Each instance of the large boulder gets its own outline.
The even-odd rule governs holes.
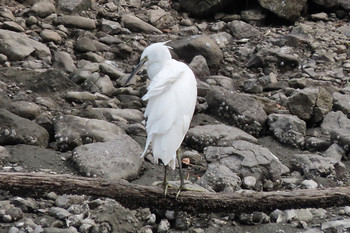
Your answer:
[[[270,114],[268,117],[268,123],[270,131],[272,131],[273,134],[280,142],[294,146],[294,147],[303,146],[304,142],[304,138],[306,131],[306,123],[295,115],[277,114]]]
[[[262,7],[272,12],[278,16],[285,19],[289,21],[295,21],[300,15],[304,7],[306,6],[307,0],[291,0],[287,1],[273,0],[258,0]]]
[[[217,147],[209,146],[205,152],[206,160],[210,163],[218,163],[228,168],[233,172],[238,174],[241,179],[245,177],[250,176],[254,177],[257,181],[255,189],[259,189],[263,187],[260,186],[267,180],[274,181],[281,179],[281,175],[289,172],[289,169],[279,161],[279,159],[266,148],[262,147],[262,146],[245,141],[237,140],[229,146],[225,147]]]
[[[4,109],[0,109],[0,145],[26,144],[30,145],[34,145],[44,147],[48,147],[49,138],[49,134],[44,128],[33,122],[27,119],[18,116]]]
[[[218,46],[211,38],[206,35],[197,35],[188,37],[181,40],[173,41],[169,44],[173,49],[173,50],[180,58],[185,60],[186,62],[190,63],[194,57],[198,55],[202,55],[206,60],[209,68],[214,70],[218,69],[221,62],[223,58],[223,54]]]
[[[306,88],[301,90],[295,90],[291,97],[289,98],[288,102],[288,106],[291,113],[306,121],[310,120],[315,123],[321,122],[326,114],[332,110],[332,104],[333,100],[332,95],[323,88]]]
[[[345,114],[350,118],[350,94],[342,94],[338,92],[334,92],[332,96],[333,96],[333,109],[335,110],[339,110],[343,112]]]
[[[343,112],[339,111],[334,112],[332,111],[326,115],[321,125],[321,128],[330,134],[331,138],[331,140],[342,146],[345,150],[345,151],[349,152],[350,148],[350,120]]]
[[[139,144],[126,134],[116,136],[113,140],[106,142],[94,143],[80,146],[74,149],[72,153],[72,159],[81,173],[88,176],[96,176],[111,179],[132,179],[138,176],[142,167],[143,159],[141,159],[142,149]]]
[[[210,164],[209,164],[207,169],[205,173],[197,182],[199,185],[211,191],[220,192],[233,192],[240,189],[242,183],[241,179],[237,174],[227,167],[219,163],[212,163]]]
[[[185,140],[191,147],[196,149],[200,151],[203,151],[205,147],[212,146],[227,146],[231,145],[234,141],[241,140],[245,140],[256,144],[258,140],[254,137],[238,128],[222,124],[216,124],[214,125],[208,125],[198,126],[191,128],[188,132]]]
[[[209,110],[211,113],[224,120],[229,124],[234,125],[253,135],[259,135],[266,123],[267,119],[267,115],[262,104],[250,95],[244,94],[239,93],[235,91],[229,91],[222,88],[216,87],[212,87],[209,91],[206,97],[207,102],[209,106]]]
[[[312,0],[311,2],[315,3],[316,4],[325,8],[332,9],[332,8],[341,7],[345,10],[350,10],[350,2],[347,0]]]
[[[51,54],[49,49],[46,45],[42,43],[29,38],[24,33],[20,33],[7,30],[0,29],[0,52],[7,56],[9,60],[23,60],[30,55],[34,55],[40,58],[46,58],[50,59]]]
[[[287,51],[282,51],[282,49],[268,48],[262,48],[250,56],[250,58],[247,62],[246,65],[248,68],[253,67],[267,67],[274,66],[279,67],[285,69],[294,69],[298,67],[299,63],[299,59],[296,55],[285,52]]]
[[[71,115],[57,116],[53,121],[55,132],[55,137],[58,149],[61,151],[71,150],[78,146],[94,142],[104,142],[112,140],[121,135],[126,133],[124,130],[116,125],[106,121],[105,120],[89,119]]]
[[[260,33],[259,32],[256,28],[249,24],[239,20],[235,20],[227,24],[227,26],[230,30],[233,36],[238,39],[249,38],[255,37],[259,36]]]
[[[327,157],[317,154],[296,154],[292,160],[291,159],[291,164],[294,169],[300,171],[304,175],[307,177],[320,176],[334,175],[341,174],[345,171],[345,166],[340,160],[333,157]]]
[[[180,3],[180,7],[196,16],[207,16],[207,15],[221,10],[225,8],[225,6],[226,6],[233,2],[229,0],[212,0],[208,1],[196,0],[190,0],[192,1],[186,0],[180,0],[179,3]]]

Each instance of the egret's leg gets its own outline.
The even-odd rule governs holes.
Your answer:
[[[176,200],[180,194],[182,190],[185,190],[184,178],[183,176],[182,169],[182,165],[181,156],[179,152],[180,152],[180,147],[177,151],[177,156],[179,167],[180,182],[180,186],[176,196]]]
[[[164,178],[163,182],[164,190],[164,194],[166,197],[168,188],[169,185],[167,179],[167,165],[165,165],[164,168]]]
[[[202,190],[194,189],[189,188],[185,187],[184,177],[183,176],[182,169],[182,165],[180,151],[180,147],[177,152],[177,157],[179,166],[180,180],[180,186],[176,196],[176,200],[177,199],[181,192],[182,191],[197,191],[202,192]]]
[[[185,187],[183,174],[182,171],[182,165],[181,156],[179,152],[180,152],[180,147],[177,151],[177,156],[179,167],[180,183],[180,189],[183,189]]]

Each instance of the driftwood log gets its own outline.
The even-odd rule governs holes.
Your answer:
[[[16,195],[39,196],[52,191],[58,194],[82,194],[100,197],[107,197],[112,198],[119,202],[124,206],[130,208],[145,207],[163,209],[169,209],[200,212],[220,212],[235,213],[259,211],[268,212],[277,209],[284,209],[314,207],[313,208],[350,205],[350,187],[340,187],[310,190],[299,190],[287,191],[232,193],[227,194],[219,193],[210,193],[186,191],[181,193],[176,200],[176,190],[170,190],[165,198],[162,187],[154,187],[132,184],[128,182],[120,180],[110,180],[95,178],[79,177],[68,175],[52,175],[36,173],[20,173],[0,172],[0,189],[7,190]]]

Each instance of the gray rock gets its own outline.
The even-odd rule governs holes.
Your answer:
[[[264,213],[262,212],[254,212],[250,214],[248,214],[244,213],[240,214],[239,219],[240,222],[246,225],[258,225],[263,223],[267,223],[270,222],[270,217]]]
[[[26,101],[16,101],[12,103],[10,108],[8,108],[8,110],[17,115],[27,119],[32,120],[39,116],[41,112],[41,111],[40,107],[36,104],[32,102]]]
[[[51,227],[43,228],[43,233],[78,233],[77,229],[74,227],[72,226],[68,228],[63,228]]]
[[[198,55],[194,57],[189,65],[189,66],[194,73],[197,79],[199,79],[205,81],[210,75],[210,71],[205,58],[201,55]]]
[[[333,100],[331,95],[325,89],[321,88],[306,88],[301,90],[296,90],[290,98],[289,97],[288,105],[290,112],[295,115],[304,120],[311,120],[316,123],[321,121],[327,113],[331,110],[332,106],[332,102]]]
[[[75,83],[77,84],[81,84],[86,81],[86,80],[92,76],[92,72],[86,69],[75,68],[75,66],[73,62],[72,64],[72,68],[69,70],[73,70],[73,72],[70,72],[69,78]],[[69,65],[69,63],[66,64]],[[70,59],[72,59],[71,57]],[[63,59],[62,61],[64,61]]]
[[[341,161],[343,157],[344,155],[345,157],[345,152],[342,147],[335,143],[333,143],[327,150],[322,153],[322,156],[332,158],[336,160],[337,161]]]
[[[215,83],[216,85],[221,87],[227,90],[231,91],[236,90],[234,80],[232,78],[224,76],[218,75],[212,75],[208,78],[211,80],[215,81]]]
[[[108,75],[99,76],[96,72],[96,75],[93,75],[88,78],[83,84],[84,89],[89,90],[89,91],[94,93],[97,92],[104,94],[108,96],[112,96],[114,93],[114,89],[113,84],[111,80]]]
[[[15,17],[10,9],[6,7],[1,7],[0,12],[0,16],[6,19],[8,19],[12,21],[15,21]]]
[[[315,136],[309,137],[308,136],[305,140],[305,149],[311,152],[316,151],[324,151],[331,146],[332,142],[331,143],[329,135],[319,135],[321,136],[313,137]]]
[[[62,40],[62,38],[59,33],[56,32],[52,30],[45,29],[40,32],[40,36],[42,37],[43,41],[48,42],[52,41],[57,44],[61,44]]]
[[[7,30],[0,29],[0,52],[7,56],[9,60],[21,60],[35,52],[36,56],[40,58],[45,58],[50,57],[51,54],[49,48],[45,45],[32,39],[28,38],[25,34],[21,33],[14,32]]]
[[[49,210],[49,214],[53,216],[58,218],[59,219],[64,220],[73,214],[70,213],[70,212],[63,208],[59,207],[51,207]]]
[[[87,52],[84,54],[82,54],[81,58],[84,59],[88,60],[89,61],[99,63],[104,61],[104,58],[96,53],[92,52]]]
[[[75,45],[75,49],[79,52],[93,52],[97,50],[96,46],[93,40],[87,37],[82,37],[77,40],[76,39]]]
[[[343,112],[343,113],[349,117],[350,117],[350,94],[342,94],[338,92],[334,92],[332,96],[333,96],[333,109],[335,110],[339,110]]]
[[[276,0],[258,0],[262,7],[274,13],[278,16],[287,20],[291,21],[295,21],[300,15],[304,7],[306,6],[307,0],[291,0],[287,2],[283,2]]]
[[[225,32],[219,32],[215,34],[210,34],[209,37],[218,45],[220,49],[224,48],[233,42],[233,38],[229,33]]]
[[[58,196],[55,201],[56,206],[59,207],[66,209],[67,209],[73,205],[82,205],[84,201],[87,199],[83,196],[77,195],[71,195],[63,194],[65,195]]]
[[[350,37],[350,25],[346,24],[344,25],[342,25],[342,26],[338,28],[338,32],[339,31],[345,35],[345,36]]]
[[[0,160],[5,160],[9,158],[10,157],[10,153],[9,152],[5,147],[1,146],[0,147]]]
[[[159,224],[157,230],[157,232],[162,233],[166,233],[168,232],[170,228],[170,224],[168,220],[166,219],[162,219]]]
[[[107,63],[108,62],[102,62],[104,63],[100,63],[99,67],[102,73],[106,74],[111,78],[114,80],[118,79],[123,76],[125,76],[125,73],[122,72],[112,65]]]
[[[62,15],[64,16],[59,16],[56,21],[57,24],[62,24],[69,27],[73,27],[83,29],[91,30],[96,28],[96,25],[94,20],[85,17],[73,15]]]
[[[1,28],[6,29],[17,32],[23,32],[26,30],[23,27],[15,22],[9,21],[5,22],[4,22],[1,27]]]
[[[65,74],[58,70],[54,69],[50,69],[46,71],[22,81],[27,82],[27,88],[32,91],[40,94],[43,96],[50,96],[54,94],[71,90],[80,90],[80,87],[78,86],[69,79]],[[40,85],[37,84],[40,83]]]
[[[40,1],[34,4],[33,5],[31,8],[31,12],[38,16],[42,18],[49,16],[51,14],[56,12],[56,10],[55,6],[52,2],[42,0],[44,1]]]
[[[99,41],[103,43],[111,45],[112,44],[119,44],[124,42],[120,39],[120,38],[116,36],[111,36],[107,35],[105,36],[100,38]]]
[[[135,212],[125,208],[115,201],[108,198],[104,203],[90,212],[97,217],[95,219],[99,219],[98,223],[102,223],[105,222],[109,224],[111,228],[109,232],[115,231],[116,232],[136,232],[142,227],[141,223],[135,215]],[[97,232],[102,232],[101,230]]]
[[[78,12],[89,9],[91,5],[91,2],[88,0],[73,0],[75,1],[67,0],[60,0],[57,2],[57,6],[60,11],[74,12]]]
[[[176,21],[172,15],[168,12],[162,9],[163,8],[159,8],[157,9],[152,9],[148,11],[149,20],[151,24],[155,26],[156,28],[161,29],[169,28],[174,25]]]
[[[125,133],[124,130],[114,124],[108,122],[103,120],[90,119],[69,115],[63,115],[65,116],[60,116],[53,119],[53,122],[55,130],[55,137],[58,149],[62,151],[71,150],[80,145],[95,142],[104,142],[109,141],[114,139],[120,135]]]
[[[268,117],[268,125],[270,130],[273,134],[280,142],[294,146],[294,147],[303,146],[304,142],[304,138],[306,131],[306,123],[302,120],[296,116],[292,115],[280,114],[270,114]]]
[[[101,31],[108,33],[110,35],[112,35],[120,33],[122,31],[122,27],[121,26],[118,22],[111,20],[102,19],[101,24]]]
[[[336,6],[337,5],[339,1],[338,0],[334,1],[330,0],[313,0],[311,1],[317,4],[317,5],[322,6],[326,8],[331,8]]]
[[[303,187],[307,189],[316,189],[318,186],[317,182],[316,182],[313,180],[305,180],[301,182],[302,187]]]
[[[57,51],[56,53],[55,51],[54,58],[53,67],[57,69],[61,70],[68,73],[72,73],[76,68],[74,60],[72,58],[69,53],[62,51]]]
[[[310,16],[312,20],[318,21],[319,20],[328,20],[328,16],[327,13],[323,12],[318,13],[312,14]]]
[[[339,2],[339,4],[344,10],[349,11],[350,9],[350,5],[349,1],[345,0],[338,0]]]
[[[242,94],[235,91],[228,91],[221,88],[216,87],[212,87],[209,91],[206,97],[207,102],[209,106],[209,111],[213,114],[219,117],[224,120],[229,124],[234,125],[242,129],[250,134],[259,135],[265,124],[267,120],[267,116],[261,103],[251,96],[246,94]]]
[[[251,93],[259,93],[263,92],[263,86],[261,82],[256,79],[250,79],[243,82],[243,88],[244,92]]]
[[[231,2],[230,0],[216,0],[208,1],[204,2],[200,0],[189,1],[185,0],[180,0],[179,2],[181,7],[192,14],[199,16],[206,16],[213,13],[221,10],[225,8],[225,6],[229,5]]]
[[[143,121],[144,117],[143,118],[143,114],[140,110],[136,109],[123,109],[105,108],[93,108],[92,111],[94,111],[103,115],[107,115],[110,116],[113,121],[124,121],[121,119],[125,119],[127,122],[132,123],[139,123]]]
[[[158,29],[150,24],[147,23],[132,14],[124,14],[121,19],[124,26],[125,27],[132,31],[136,32],[140,32],[152,34],[162,34],[162,32]]]
[[[253,176],[247,176],[243,178],[243,186],[248,189],[250,189],[254,188],[257,182],[256,178]]]
[[[230,30],[232,34],[235,38],[240,39],[247,38],[258,37],[260,33],[255,27],[251,26],[251,25],[239,20],[235,20],[227,24],[227,26]]]
[[[350,148],[350,120],[343,112],[339,111],[335,112],[331,112],[326,115],[321,125],[321,128],[328,132],[330,134],[332,142],[337,142],[337,144],[341,145],[346,152],[348,152]]]
[[[350,219],[348,218],[340,220],[329,221],[322,223],[321,228],[324,232],[332,232],[336,231],[345,232],[350,230]]]
[[[31,198],[24,198],[26,199],[19,197],[15,197],[11,199],[11,203],[15,206],[20,208],[25,212],[32,212],[38,209],[38,204],[35,199]]]
[[[97,93],[93,94],[89,92],[68,91],[67,93],[63,94],[63,97],[67,100],[73,102],[84,103],[82,102],[89,101],[94,101],[100,99],[105,99],[100,97]]]
[[[314,216],[311,210],[313,210],[308,208],[306,209],[291,209],[280,212],[279,217],[278,217],[276,222],[279,223],[285,222],[300,221],[308,222],[312,221]]]
[[[321,175],[322,176],[332,175],[336,175],[343,172],[344,169],[345,171],[345,165],[340,161],[334,158],[330,157],[325,157],[321,155],[317,154],[295,154],[293,159],[291,160],[291,164],[294,169],[299,171],[301,172],[308,177],[317,176]]]
[[[312,120],[314,123],[318,123],[322,121],[324,118],[324,116],[332,110],[333,100],[333,98],[331,94],[325,89],[321,87],[320,86],[318,93],[314,109],[314,112]]]
[[[231,146],[234,141],[241,140],[245,140],[253,143],[257,143],[257,139],[249,134],[235,127],[229,126],[222,124],[218,124],[214,125],[209,125],[197,126],[193,128],[190,128],[185,139],[188,144],[193,148],[195,148],[200,151],[203,151],[204,148],[208,146]]]
[[[213,163],[209,164],[207,169],[204,175],[199,179],[198,179],[196,183],[205,188],[216,192],[233,192],[240,189],[242,183],[241,179],[237,174],[227,167],[219,163]]]
[[[313,51],[313,46],[314,39],[311,33],[312,33],[312,28],[308,28],[307,26],[301,25],[292,29],[291,33],[287,34],[283,39],[285,44],[292,47],[302,49],[300,48],[307,49]]]
[[[13,206],[11,207],[7,209],[6,209],[4,214],[10,216],[12,222],[13,221],[17,221],[23,218],[23,213],[21,209],[17,207],[13,207]]]
[[[0,109],[0,145],[19,144],[24,144],[35,145],[45,147],[48,145],[49,138],[49,134],[44,128],[29,120],[18,116],[4,109]]]
[[[114,51],[116,56],[124,59],[128,58],[133,51],[133,50],[130,46],[125,43],[120,43],[115,46],[115,50]]]
[[[143,160],[139,157],[142,153],[142,148],[132,139],[127,134],[115,137],[112,141],[101,143],[96,143],[80,146],[74,149],[72,159],[77,166],[79,171],[84,174],[90,176],[97,175],[95,176],[111,179],[132,179],[138,176],[142,167]]]
[[[263,8],[257,7],[259,8],[248,9],[241,11],[240,15],[242,20],[249,23],[249,24],[258,25],[263,25],[267,16],[267,15]]]
[[[275,181],[281,179],[281,175],[289,172],[289,169],[279,161],[279,159],[266,148],[246,141],[238,140],[234,142],[233,141],[232,146],[226,147],[215,147],[209,146],[205,152],[205,155],[208,162],[214,163],[218,162],[224,166],[228,167],[232,172],[236,173],[241,177],[251,176],[255,177],[257,181],[259,181],[261,185],[264,180],[270,180]]]
[[[249,60],[247,61],[246,65],[248,68],[253,67],[268,67],[272,65],[273,64],[278,67],[285,68],[285,67],[290,69],[297,68],[299,64],[299,58],[293,54],[289,54],[279,50],[280,49],[265,48],[261,48],[257,53],[253,54]]]
[[[216,70],[219,66],[223,58],[222,52],[216,43],[209,37],[205,35],[196,35],[194,36],[188,37],[181,40],[173,41],[170,44],[176,54],[182,59],[189,63],[196,55],[201,55],[205,58],[210,69]]]

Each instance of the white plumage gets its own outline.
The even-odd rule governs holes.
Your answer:
[[[129,76],[128,82],[135,73],[142,68],[147,69],[147,74],[151,81],[147,89],[149,91],[141,98],[148,101],[144,115],[147,119],[146,124],[147,137],[145,149],[142,155],[143,157],[151,143],[155,164],[160,158],[164,164],[175,170],[176,153],[182,142],[188,130],[195,108],[197,92],[197,86],[195,77],[192,71],[186,64],[172,59],[169,51],[169,47],[164,44],[166,43],[156,43],[149,46],[143,51],[139,64],[133,73]]]

